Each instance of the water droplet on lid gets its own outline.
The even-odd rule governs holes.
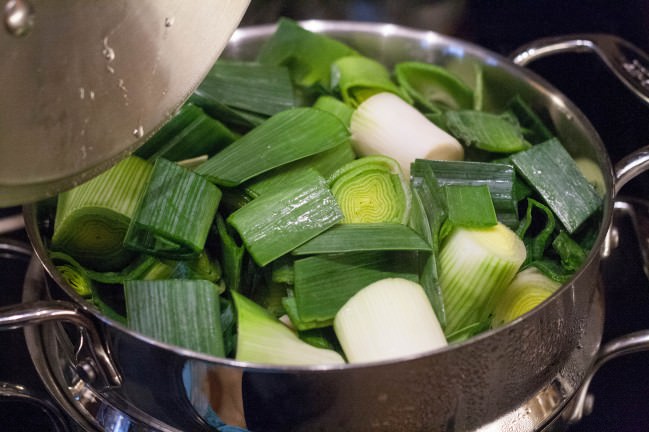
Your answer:
[[[4,11],[4,22],[6,30],[11,34],[18,37],[26,36],[34,28],[34,11],[32,6],[28,1],[22,0],[10,0],[5,4]]]
[[[140,126],[134,129],[133,131],[133,135],[137,138],[141,138],[144,134],[143,126],[141,124]]]
[[[113,49],[108,44],[108,39],[106,36],[103,41],[103,45],[102,54],[106,60],[110,62],[114,60],[115,58],[115,53]]]
[[[164,21],[164,24],[166,28],[172,27],[175,21],[175,17],[166,17]]]

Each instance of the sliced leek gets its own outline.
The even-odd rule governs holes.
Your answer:
[[[159,158],[156,162],[149,184],[138,205],[124,240],[125,247],[164,258],[189,258],[198,255],[203,249],[221,197],[221,192],[217,187],[198,175],[172,162]]]
[[[348,361],[354,363],[390,360],[429,352],[447,345],[443,332],[423,289],[419,284],[405,279],[387,278],[373,283],[363,288],[346,302],[336,314],[334,321],[334,329]]]
[[[126,281],[125,292],[128,326],[134,330],[157,340],[189,349],[221,357],[225,355],[221,325],[219,289],[213,283],[202,280],[186,280],[173,279],[169,280],[139,281]]]
[[[239,233],[248,251],[258,265],[264,266],[341,221],[343,216],[334,197],[322,177],[313,170],[309,170],[302,175],[299,181],[273,193],[260,196],[229,216],[227,220]]]
[[[144,192],[152,170],[152,165],[138,157],[132,156],[122,161],[108,171],[77,187],[59,195],[52,244],[52,249],[64,251],[89,268],[100,271],[110,271],[119,270],[130,262],[135,256],[121,245],[140,198]]]
[[[312,108],[296,108],[278,113],[196,168],[197,173],[207,177],[211,181],[222,186],[236,186],[247,180],[272,169],[289,163],[333,148],[346,142],[349,138],[349,133],[343,123],[334,115],[324,111]]]
[[[446,334],[450,334],[467,326],[485,321],[493,309],[496,300],[513,279],[524,261],[526,256],[525,246],[518,236],[503,224],[481,229],[472,229],[456,228],[446,240],[440,252],[439,261],[440,282],[443,294],[447,320]]]
[[[389,157],[375,155],[364,157],[348,163],[333,173],[329,179],[331,190],[337,201],[344,215],[343,223],[377,223],[381,222],[406,223],[409,217],[411,204],[411,192],[407,180],[402,173],[397,162]]]
[[[299,339],[298,335],[274,317],[265,309],[241,294],[233,292],[232,295],[237,312],[237,324],[238,334],[237,339],[236,360],[255,363],[281,365],[307,365],[330,364],[342,364],[346,361],[335,351],[315,347]]]
[[[602,199],[595,189],[581,173],[572,157],[556,138],[536,145],[530,149],[512,156],[512,160],[517,170],[543,198],[547,204],[553,211],[569,233],[573,233],[593,214],[601,207]]]
[[[464,151],[458,140],[441,129],[401,98],[391,93],[379,93],[369,98],[360,104],[352,116],[350,127],[354,149],[360,155],[371,155],[380,154],[388,156],[398,161],[407,178],[410,174],[410,164],[416,159],[462,160],[464,156]]]
[[[402,92],[400,88],[391,80],[390,73],[384,65],[374,60],[367,57],[354,55],[340,58],[331,65],[332,73],[332,87],[340,92],[343,101],[352,107],[355,108],[365,100],[378,93],[388,92],[397,95],[410,103],[410,98],[407,93]]]
[[[445,68],[432,64],[420,62],[403,62],[397,64],[394,69],[397,81],[415,101],[419,105],[429,112],[437,112],[447,109],[469,109],[473,107],[473,91],[458,78]]]
[[[452,134],[457,137],[465,146],[496,153],[512,153],[531,148],[531,144],[525,140],[516,118],[510,115],[498,115],[480,111],[466,111],[446,111],[446,124]]]
[[[528,312],[540,304],[557,290],[561,284],[549,278],[542,273],[535,267],[530,267],[517,274],[513,280],[503,292],[498,300],[493,313],[492,326],[497,327],[505,324]]]

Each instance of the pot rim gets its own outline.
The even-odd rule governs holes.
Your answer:
[[[530,82],[536,91],[547,94],[554,104],[561,107],[561,111],[583,125],[590,139],[590,146],[594,146],[598,159],[597,163],[603,174],[606,192],[603,199],[601,224],[594,244],[581,268],[565,283],[540,305],[503,326],[483,332],[466,340],[424,353],[387,360],[362,363],[348,363],[340,365],[281,366],[239,361],[234,359],[211,356],[155,340],[134,331],[123,324],[108,317],[66,285],[48,255],[38,224],[38,203],[31,203],[23,206],[26,232],[37,258],[49,275],[81,309],[107,325],[151,345],[174,352],[188,359],[197,360],[234,368],[253,369],[259,372],[325,373],[338,371],[382,367],[392,364],[412,362],[462,348],[489,338],[501,332],[505,332],[536,315],[541,310],[552,306],[556,299],[601,258],[601,248],[611,223],[613,209],[614,173],[611,161],[599,135],[585,115],[565,96],[544,79],[532,71],[517,65],[505,57],[473,43],[430,30],[423,30],[388,23],[326,20],[315,20],[298,21],[303,26],[309,30],[329,34],[340,32],[356,32],[364,34],[386,36],[397,36],[422,42],[428,45],[444,44],[452,48],[468,52],[491,66],[495,66],[506,71],[508,75],[520,76]],[[276,23],[237,28],[224,51],[225,53],[232,44],[242,40],[269,36],[276,27]]]

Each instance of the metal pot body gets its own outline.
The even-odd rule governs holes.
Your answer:
[[[49,259],[39,227],[37,206],[26,207],[26,226],[37,255],[52,279],[35,276],[31,282],[40,285],[50,282],[49,290],[74,300],[95,321],[108,355],[121,379],[119,385],[97,378],[101,362],[91,356],[81,369],[80,349],[51,347],[60,336],[60,324],[46,326],[37,336],[31,328],[31,343],[38,339],[58,385],[68,389],[65,396],[76,405],[112,407],[123,410],[134,423],[148,421],[159,429],[210,430],[223,424],[236,425],[255,431],[379,430],[438,431],[498,430],[526,431],[539,430],[557,422],[561,411],[576,392],[593,363],[603,333],[604,307],[600,291],[599,268],[601,253],[613,210],[614,176],[608,156],[595,130],[575,106],[544,80],[504,58],[476,46],[430,32],[416,31],[388,25],[317,21],[304,23],[311,30],[326,33],[389,65],[402,60],[421,60],[446,66],[471,80],[478,64],[483,69],[488,106],[498,107],[516,93],[544,111],[572,155],[589,157],[599,165],[605,179],[606,191],[598,239],[583,268],[544,304],[509,325],[439,351],[399,361],[360,366],[297,368],[269,368],[201,355],[159,343],[142,336],[105,317],[66,287]],[[228,58],[251,59],[275,27],[267,26],[238,30],[223,53]]]

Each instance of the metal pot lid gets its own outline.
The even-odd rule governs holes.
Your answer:
[[[1,5],[4,28],[0,32],[0,51],[2,55],[0,74],[3,102],[0,106],[0,207],[22,204],[46,197],[84,181],[105,170],[140,144],[160,127],[190,95],[216,60],[243,16],[250,0],[112,0],[108,1],[66,0],[54,2],[46,0],[10,0]]]

